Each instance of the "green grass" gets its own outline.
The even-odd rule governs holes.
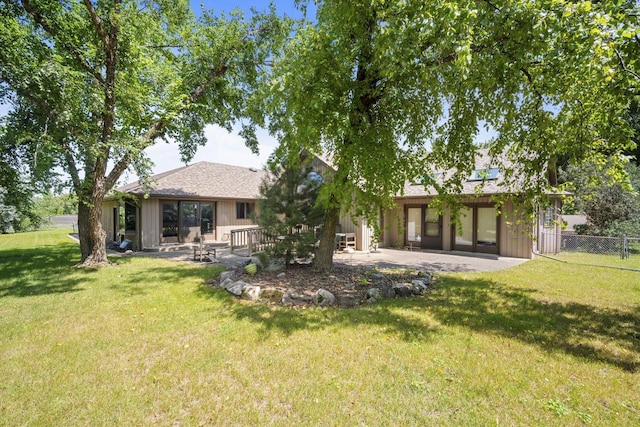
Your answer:
[[[640,425],[640,273],[572,265],[541,259],[498,273],[439,275],[437,289],[425,297],[395,300],[356,309],[292,309],[242,302],[203,283],[219,273],[219,269],[148,258],[114,258],[116,265],[98,270],[73,269],[79,258],[77,246],[58,229],[43,232],[0,237],[0,425],[553,425]]]
[[[640,254],[636,253],[631,253],[628,259],[623,259],[618,255],[610,255],[594,254],[575,252],[561,252],[563,253],[550,255],[551,258],[570,263],[573,263],[589,265],[606,266],[627,269],[635,269],[640,270]]]

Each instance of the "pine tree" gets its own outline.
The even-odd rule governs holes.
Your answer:
[[[308,165],[304,164],[298,159],[292,161],[273,158],[267,166],[270,175],[262,184],[260,190],[261,197],[258,201],[258,214],[255,219],[261,227],[267,230],[267,234],[275,239],[275,243],[265,251],[266,258],[285,262],[287,266],[295,258],[309,258],[314,252],[317,241],[317,228],[324,222],[325,210],[317,201],[323,178]]]

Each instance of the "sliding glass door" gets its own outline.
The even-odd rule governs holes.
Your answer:
[[[474,205],[476,206],[468,206],[461,210],[459,220],[460,228],[453,227],[453,249],[464,251],[489,253],[498,254],[498,240],[499,218],[495,206]]]

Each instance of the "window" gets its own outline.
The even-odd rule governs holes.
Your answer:
[[[480,169],[474,170],[468,181],[474,181],[493,180],[497,179],[500,173],[500,168],[489,168],[487,169]]]
[[[136,206],[130,203],[125,203],[124,211],[125,219],[124,217],[125,228],[125,232],[136,232],[136,215],[137,211]]]
[[[254,212],[254,203],[252,202],[237,202],[236,205],[236,218],[239,219],[249,219],[251,214]]]
[[[410,185],[415,186],[424,185],[428,185],[433,183],[441,178],[442,178],[443,174],[440,172],[435,172],[437,173],[432,173],[426,176],[427,177],[422,177],[417,180],[410,183]]]
[[[552,207],[550,207],[545,210],[543,217],[543,227],[546,228],[553,228],[555,225],[556,221],[555,214],[555,209]]]
[[[201,235],[209,234],[213,234],[215,226],[215,204],[209,203],[200,203],[201,211]]]
[[[178,204],[175,202],[166,202],[161,206],[163,206],[162,227],[162,237],[174,237],[178,236]]]

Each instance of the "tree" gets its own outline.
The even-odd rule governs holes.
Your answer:
[[[318,195],[323,181],[322,176],[315,172],[298,156],[281,158],[276,154],[271,157],[267,167],[269,174],[265,179],[260,188],[260,197],[258,201],[259,213],[256,217],[258,224],[265,229],[270,236],[278,237],[273,246],[267,249],[266,253],[267,257],[284,261],[286,267],[294,257],[307,258],[315,251],[315,245],[317,241],[316,230],[324,221],[325,211],[317,202]]]
[[[629,178],[625,183],[607,175],[606,166],[588,163],[570,166],[561,173],[561,179],[567,182],[566,187],[573,193],[568,208],[575,212],[584,213],[587,217],[588,223],[578,229],[580,234],[612,236],[619,236],[623,234],[634,236],[640,236],[640,175],[640,168],[633,162],[629,162],[625,168]]]
[[[133,168],[143,179],[149,175],[150,164],[144,153],[145,149],[160,140],[178,140],[185,163],[205,141],[203,130],[205,124],[217,124],[230,130],[236,120],[244,120],[242,134],[251,148],[257,150],[254,128],[262,119],[258,111],[250,106],[251,93],[266,77],[262,66],[288,33],[285,24],[273,14],[256,16],[249,22],[238,12],[228,18],[205,12],[197,19],[185,1],[117,0],[104,1],[86,0],[24,0],[1,2],[0,10],[0,102],[10,101],[15,106],[8,120],[23,133],[20,140],[2,138],[3,151],[21,146],[31,153],[47,153],[47,158],[36,165],[28,163],[31,172],[61,166],[70,177],[70,184],[78,199],[78,226],[83,266],[106,264],[105,234],[101,226],[101,202],[127,168]]]
[[[405,182],[419,180],[435,186],[430,177],[433,171],[456,170],[437,190],[455,213],[459,202],[454,196],[473,168],[477,146],[473,140],[483,125],[496,136],[486,144],[492,156],[504,155],[513,167],[505,167],[506,191],[512,191],[528,202],[529,213],[544,195],[555,175],[556,159],[567,158],[574,162],[607,156],[629,147],[630,129],[621,118],[628,103],[630,87],[637,82],[635,53],[638,33],[638,14],[635,2],[606,2],[568,1],[536,2],[507,0],[449,1],[334,1],[317,3],[317,21],[300,28],[295,39],[275,62],[274,79],[265,97],[270,114],[270,130],[292,151],[303,149],[330,157],[337,171],[321,190],[321,199],[328,209],[315,267],[323,273],[331,269],[335,229],[341,209],[365,217],[373,226],[379,210],[392,204],[394,195],[401,194]]]

